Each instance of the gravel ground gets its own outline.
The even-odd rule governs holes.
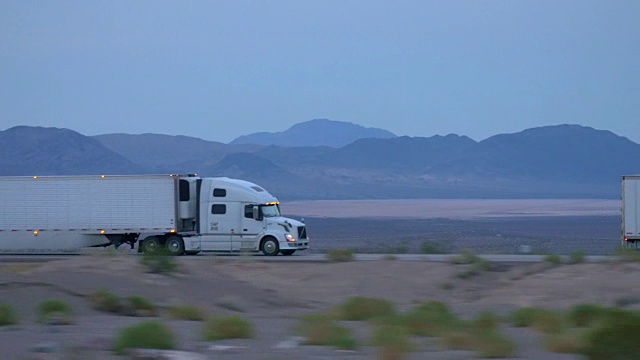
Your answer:
[[[178,354],[171,359],[291,359],[316,358],[370,359],[377,357],[377,348],[368,345],[372,327],[364,322],[343,322],[353,331],[360,345],[354,352],[338,351],[327,346],[302,346],[293,329],[297,319],[304,314],[326,311],[350,296],[380,297],[391,301],[399,311],[405,311],[425,300],[445,301],[460,317],[468,318],[488,309],[502,316],[521,306],[538,306],[554,309],[565,309],[577,303],[591,303],[612,306],[622,299],[637,299],[629,306],[637,306],[640,263],[611,262],[556,266],[541,263],[509,266],[468,279],[457,276],[466,267],[449,263],[385,261],[372,261],[337,263],[261,262],[259,257],[210,257],[199,259],[184,257],[177,259],[180,272],[171,276],[146,273],[137,256],[117,254],[76,256],[44,263],[0,264],[0,301],[17,310],[20,320],[19,325],[0,327],[0,345],[3,359],[116,359],[110,350],[119,329],[146,320],[158,320],[170,327],[177,339]],[[143,296],[162,308],[174,304],[198,306],[210,315],[239,315],[255,325],[255,338],[206,342],[200,338],[202,323],[170,319],[163,310],[157,317],[130,317],[99,312],[91,307],[88,296],[98,289],[107,289],[121,297],[133,295]],[[549,353],[541,344],[540,335],[532,330],[512,328],[505,325],[500,329],[516,344],[515,359],[580,359],[577,355]],[[72,307],[72,322],[68,325],[40,324],[35,318],[37,304],[44,299],[61,299]],[[415,338],[417,350],[407,355],[406,359],[468,359],[476,356],[472,352],[444,350],[434,338]]]

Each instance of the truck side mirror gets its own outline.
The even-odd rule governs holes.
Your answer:
[[[254,220],[261,220],[260,215],[259,207],[257,206],[253,206],[252,211],[252,216]]]

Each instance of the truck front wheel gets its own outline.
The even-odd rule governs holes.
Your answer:
[[[261,250],[265,256],[276,256],[279,252],[279,246],[278,242],[275,238],[271,237],[267,237],[262,241],[261,246]]]
[[[165,241],[165,245],[167,250],[170,255],[178,256],[183,254],[184,252],[184,243],[183,239],[179,236],[171,236]]]

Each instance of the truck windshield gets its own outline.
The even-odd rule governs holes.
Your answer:
[[[275,204],[271,205],[263,205],[261,206],[262,210],[262,213],[264,217],[279,217],[280,215],[279,207]]]

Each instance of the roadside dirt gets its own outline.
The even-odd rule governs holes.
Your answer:
[[[150,318],[118,316],[91,309],[87,296],[98,289],[107,289],[121,297],[136,295],[145,297],[160,306],[181,305],[198,306],[211,315],[233,314],[248,318],[256,327],[256,337],[252,339],[211,342],[200,341],[201,323],[170,319],[162,314],[157,319],[169,325],[177,336],[179,349],[207,358],[277,359],[326,358],[368,359],[376,356],[376,349],[367,345],[369,329],[364,323],[349,323],[363,346],[352,352],[341,352],[323,346],[297,346],[293,329],[297,318],[306,313],[324,311],[348,297],[356,295],[387,298],[401,310],[406,310],[417,303],[431,299],[445,301],[459,316],[470,317],[485,309],[504,315],[520,306],[538,306],[561,310],[578,303],[591,303],[612,306],[624,299],[640,299],[640,263],[609,263],[550,266],[543,264],[508,265],[465,279],[458,277],[465,265],[431,262],[371,261],[336,263],[279,262],[261,262],[258,257],[226,257],[204,256],[178,258],[180,272],[171,276],[146,273],[139,256],[119,254],[77,256],[63,260],[36,264],[0,263],[0,303],[8,304],[18,312],[20,324],[0,328],[0,347],[3,359],[21,359],[116,358],[109,350],[119,329]],[[578,356],[548,353],[543,348],[536,333],[525,329],[504,328],[505,332],[516,342],[518,358],[573,359]],[[69,303],[73,310],[73,325],[43,325],[35,321],[38,302],[46,299],[60,299]],[[422,339],[417,353],[408,354],[407,358],[464,359],[475,357],[473,353],[461,351],[443,351],[433,339]]]

